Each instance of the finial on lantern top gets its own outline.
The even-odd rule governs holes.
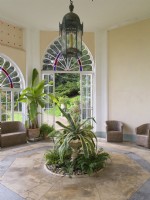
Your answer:
[[[70,7],[69,5],[70,12],[73,12],[74,7],[73,2],[74,1],[70,0]]]

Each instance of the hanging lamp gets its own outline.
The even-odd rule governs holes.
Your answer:
[[[68,57],[80,57],[82,54],[82,44],[83,26],[83,22],[81,25],[80,20],[80,19],[78,15],[74,13],[73,12],[74,8],[73,1],[71,0],[70,1],[69,10],[71,11],[68,13],[63,17],[62,24],[59,23],[59,30],[61,39],[62,51],[62,55],[67,58]]]

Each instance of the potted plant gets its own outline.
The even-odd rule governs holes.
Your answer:
[[[49,139],[48,135],[53,131],[54,131],[54,127],[49,125],[46,123],[45,123],[41,125],[40,128],[40,136],[44,138],[45,140]]]
[[[57,124],[62,127],[61,134],[61,135],[58,141],[61,144],[59,148],[61,159],[63,159],[63,153],[69,148],[73,149],[72,150],[71,160],[72,158],[72,160],[76,159],[82,147],[82,151],[85,156],[85,157],[89,157],[89,154],[94,152],[96,147],[94,140],[97,141],[97,139],[95,135],[92,130],[92,126],[86,126],[86,123],[90,120],[92,119],[94,122],[94,118],[91,118],[86,120],[82,123],[79,121],[74,121],[70,114],[65,112],[59,106],[59,108],[63,115],[67,119],[68,123],[68,125],[65,125],[61,122],[60,121],[56,121]],[[61,142],[62,141],[64,142]]]
[[[55,131],[56,142],[54,145],[54,150],[50,150],[50,151],[46,153],[45,158],[46,156],[46,161],[48,165],[52,166],[52,170],[57,172],[57,169],[60,169],[70,174],[81,172],[82,173],[91,173],[99,170],[103,168],[105,164],[105,161],[109,158],[109,154],[104,152],[103,152],[102,148],[99,152],[97,149],[97,139],[93,131],[92,130],[92,126],[88,124],[89,120],[93,120],[95,122],[94,118],[90,118],[82,122],[79,119],[78,121],[74,120],[70,113],[67,113],[60,107],[59,102],[56,98],[51,95],[52,100],[56,103],[64,117],[67,119],[68,124],[66,125],[59,121],[55,122],[63,129],[59,130],[55,130],[51,132],[52,135]]]
[[[26,88],[23,90],[22,91],[17,101],[17,102],[21,102],[26,104],[27,105],[27,109],[28,119],[26,123],[28,135],[29,139],[34,139],[38,137],[39,137],[40,132],[38,120],[38,116],[39,112],[38,110],[40,107],[43,108],[47,102],[49,97],[44,91],[45,82],[44,80],[40,81],[39,80],[39,74],[36,68],[34,68],[32,74],[32,82],[31,86]]]

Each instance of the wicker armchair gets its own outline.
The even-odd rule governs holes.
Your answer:
[[[107,138],[107,142],[123,142],[123,123],[119,121],[111,120],[107,121],[106,122],[106,128]]]
[[[140,146],[147,147],[145,148],[150,148],[150,123],[146,123],[148,124],[144,124],[136,128],[136,144]]]

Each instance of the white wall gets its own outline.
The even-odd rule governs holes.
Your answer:
[[[109,62],[109,119],[114,119],[119,120],[125,123],[125,131],[127,134],[134,135],[136,127],[144,123],[150,122],[150,19],[149,19],[116,29],[109,31],[108,37],[108,41],[109,55],[108,54]]]
[[[107,31],[103,30],[105,31],[97,31],[95,34],[95,38],[96,56],[96,86],[95,84],[96,90],[96,105],[95,103],[96,109],[95,107],[96,113],[96,123],[97,121],[96,130],[98,132],[105,132],[105,121],[107,120],[108,114],[108,80],[107,76],[108,72],[107,57]]]
[[[25,41],[24,43],[26,51],[26,84],[29,84],[30,86],[31,80],[31,76],[33,68],[37,68],[40,74],[41,69],[40,64],[40,31],[39,31],[35,29],[26,29],[25,32],[25,36],[24,41]]]

